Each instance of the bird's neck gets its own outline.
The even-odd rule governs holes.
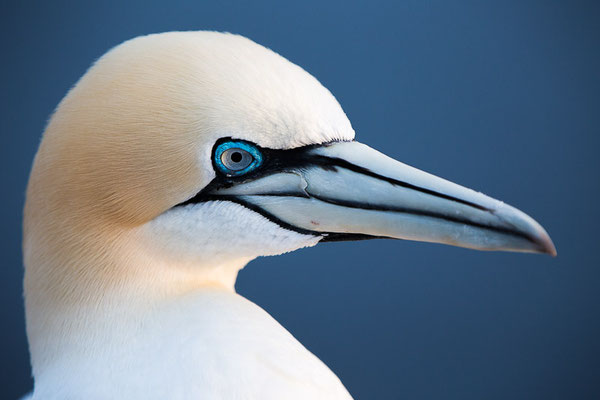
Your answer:
[[[240,259],[217,263],[210,259],[203,263],[175,265],[168,265],[151,251],[135,230],[110,234],[99,232],[88,235],[81,235],[69,243],[55,243],[46,236],[43,241],[30,236],[26,239],[24,251],[26,268],[25,287],[27,327],[34,377],[38,378],[45,370],[57,369],[57,363],[67,363],[83,357],[90,358],[106,353],[111,346],[117,347],[135,339],[136,332],[154,317],[155,311],[165,304],[176,302],[192,293],[202,291],[208,288],[233,292],[237,273],[250,260]]]

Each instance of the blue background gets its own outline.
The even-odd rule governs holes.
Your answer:
[[[55,105],[95,59],[116,44],[141,34],[173,30],[217,29],[240,33],[276,51],[305,68],[333,92],[351,119],[358,139],[402,161],[499,198],[527,212],[545,226],[558,247],[559,257],[470,251],[438,245],[399,241],[378,241],[326,244],[282,256],[255,260],[239,275],[238,291],[263,307],[333,369],[357,399],[600,399],[600,266],[597,261],[600,181],[599,143],[600,113],[600,11],[597,2],[561,1],[499,1],[281,2],[157,2],[143,1],[89,3],[78,1],[3,1],[1,7],[1,182],[0,355],[0,396],[10,400],[31,388],[22,306],[20,232],[24,191],[31,162],[45,124]]]

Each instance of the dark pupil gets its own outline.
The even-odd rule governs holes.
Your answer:
[[[239,163],[242,159],[242,154],[239,152],[233,152],[231,155],[231,160],[235,163]]]

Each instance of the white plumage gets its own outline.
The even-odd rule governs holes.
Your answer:
[[[236,273],[256,256],[280,254],[327,240],[380,236],[440,242],[481,249],[555,253],[551,241],[541,226],[520,211],[483,195],[406,166],[356,142],[351,125],[333,95],[308,73],[271,51],[239,36],[212,32],[179,32],[141,37],[120,45],[98,60],[59,105],[46,130],[31,173],[24,220],[25,285],[28,334],[35,385],[32,399],[351,399],[337,377],[263,310],[234,292]],[[249,148],[258,155],[244,174],[223,167],[214,150],[223,142],[240,153]]]

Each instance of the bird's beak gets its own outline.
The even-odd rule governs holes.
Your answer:
[[[406,165],[358,142],[338,142],[292,150],[275,150],[268,158],[272,165],[254,177],[210,187],[203,194],[208,199],[218,199],[235,201],[261,214],[284,227],[302,232],[323,236],[323,240],[342,240],[379,237],[435,242],[482,250],[495,250],[546,253],[556,256],[556,250],[548,234],[535,220],[515,208],[482,194]]]

